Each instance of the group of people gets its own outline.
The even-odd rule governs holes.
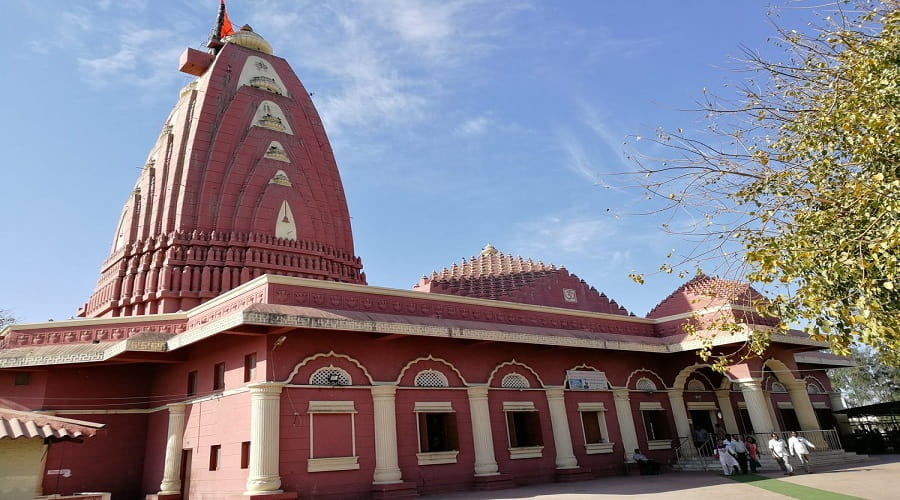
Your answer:
[[[722,466],[724,475],[756,473],[761,465],[759,461],[759,450],[755,438],[749,436],[744,439],[737,435],[733,435],[730,440],[726,435],[717,447],[715,452]],[[809,458],[810,450],[816,448],[811,442],[794,431],[786,443],[778,433],[772,433],[771,438],[768,443],[768,449],[778,464],[784,475],[793,475],[793,468],[788,457],[795,456],[808,473],[812,472],[810,467]]]
[[[751,473],[756,473],[760,466],[759,457],[759,452],[755,438],[749,436],[744,439],[735,434],[730,438],[727,436],[721,439],[720,443],[715,450],[715,452],[723,468],[723,474],[727,476],[738,473],[744,474]]]
[[[805,469],[807,473],[812,473],[810,466],[809,458],[810,450],[816,448],[810,441],[803,437],[798,435],[798,432],[793,431],[786,444],[778,433],[772,433],[772,439],[770,439],[768,445],[770,452],[785,475],[793,475],[793,468],[788,457],[792,456],[796,456],[799,462]]]

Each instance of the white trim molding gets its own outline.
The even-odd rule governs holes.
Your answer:
[[[428,452],[419,452],[416,454],[418,463],[421,466],[445,464],[453,464],[457,463],[458,450],[454,450],[450,451]]]
[[[311,473],[318,472],[350,470],[357,470],[360,468],[357,455],[349,457],[314,458],[308,458],[307,471]]]
[[[535,458],[541,458],[544,447],[542,444],[537,446],[523,447],[509,447],[510,458],[511,460]]]

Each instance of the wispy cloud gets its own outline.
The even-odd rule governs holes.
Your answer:
[[[616,155],[619,159],[624,159],[624,155],[623,150],[625,138],[625,134],[614,130],[608,118],[602,116],[600,112],[593,106],[581,100],[578,105],[579,112],[582,121],[594,135],[602,141],[609,153]]]
[[[428,117],[433,103],[438,100],[451,76],[458,78],[467,66],[490,49],[489,43],[484,43],[496,34],[496,25],[491,16],[479,16],[479,9],[485,2],[481,0],[458,0],[425,2],[409,0],[388,0],[376,2],[337,2],[325,4],[261,0],[256,7],[253,21],[276,31],[274,38],[269,38],[276,47],[289,47],[298,57],[289,56],[295,64],[321,73],[317,102],[330,135],[338,135],[347,127],[376,130],[388,124],[416,122]],[[500,11],[504,9],[491,5],[489,10]]]
[[[123,83],[140,87],[156,87],[176,80],[180,75],[171,69],[183,48],[172,41],[173,36],[171,30],[138,28],[134,26],[123,26],[118,34],[116,47],[113,53],[99,57],[78,57],[77,62],[83,78],[93,87],[102,88]]]
[[[457,129],[458,134],[466,136],[475,136],[484,134],[487,131],[491,121],[486,115],[481,115],[464,121]]]
[[[604,34],[600,39],[599,43],[596,43],[592,46],[591,57],[596,58],[607,56],[613,54],[626,59],[633,58],[643,54],[662,44],[662,40],[653,38],[615,38],[608,34]]]
[[[591,160],[584,150],[580,142],[571,133],[562,131],[558,133],[559,141],[559,145],[566,157],[566,167],[570,170],[593,184],[600,184],[601,176],[600,171],[594,167]]]

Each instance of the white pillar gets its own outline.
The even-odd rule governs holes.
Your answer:
[[[392,385],[378,385],[371,387],[374,407],[375,455],[375,469],[373,477],[373,484],[391,484],[403,482],[398,461],[397,439],[396,408],[395,400],[397,387]]]
[[[848,415],[842,414],[838,414],[832,413],[833,417],[835,420],[837,428],[840,434],[844,436],[851,434],[851,428]],[[845,408],[840,391],[830,392],[829,394],[832,412],[842,410]]]
[[[750,418],[755,433],[760,434],[770,434],[774,429],[767,402],[768,396],[762,389],[761,380],[751,379],[747,379],[738,381]]]
[[[720,389],[715,391],[719,409],[722,415],[725,425],[726,432],[731,435],[740,433],[730,395],[730,389]]]
[[[801,379],[796,379],[784,384],[788,391],[798,420],[802,430],[806,431],[813,430],[818,430],[820,426],[813,407],[809,397],[805,380]]]
[[[556,465],[557,469],[569,469],[578,468],[578,463],[574,454],[571,436],[564,399],[564,388],[549,388],[545,390],[548,403],[556,453]]]
[[[615,408],[623,445],[626,462],[634,462],[632,457],[634,449],[639,448],[630,401],[630,398],[628,389],[618,389],[613,391]]]
[[[682,447],[683,451],[693,450],[693,438],[691,432],[689,418],[684,401],[683,390],[678,390],[674,389],[668,391],[668,395],[676,428],[677,436],[680,442],[686,443],[686,447]]]
[[[250,495],[272,493],[280,493],[281,480],[279,473],[279,455],[280,395],[284,384],[273,382],[265,382],[249,385],[251,397],[251,431],[249,473],[245,495]]]
[[[467,387],[471,417],[474,444],[475,460],[474,468],[476,476],[491,476],[499,474],[495,457],[488,401],[488,387],[484,386]]]
[[[180,474],[183,445],[183,439],[185,419],[185,405],[180,403],[167,405],[169,414],[163,478],[161,482],[159,494],[164,495],[180,494],[181,490],[181,483]]]

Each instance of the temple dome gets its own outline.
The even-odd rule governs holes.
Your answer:
[[[241,29],[225,37],[223,41],[261,52],[271,55],[273,54],[273,50],[270,44],[261,36],[253,31],[249,25],[244,25]]]
[[[413,290],[421,292],[443,294],[572,309],[620,315],[630,315],[627,310],[564,268],[503,253],[488,243],[479,255],[423,277],[414,285]]]

